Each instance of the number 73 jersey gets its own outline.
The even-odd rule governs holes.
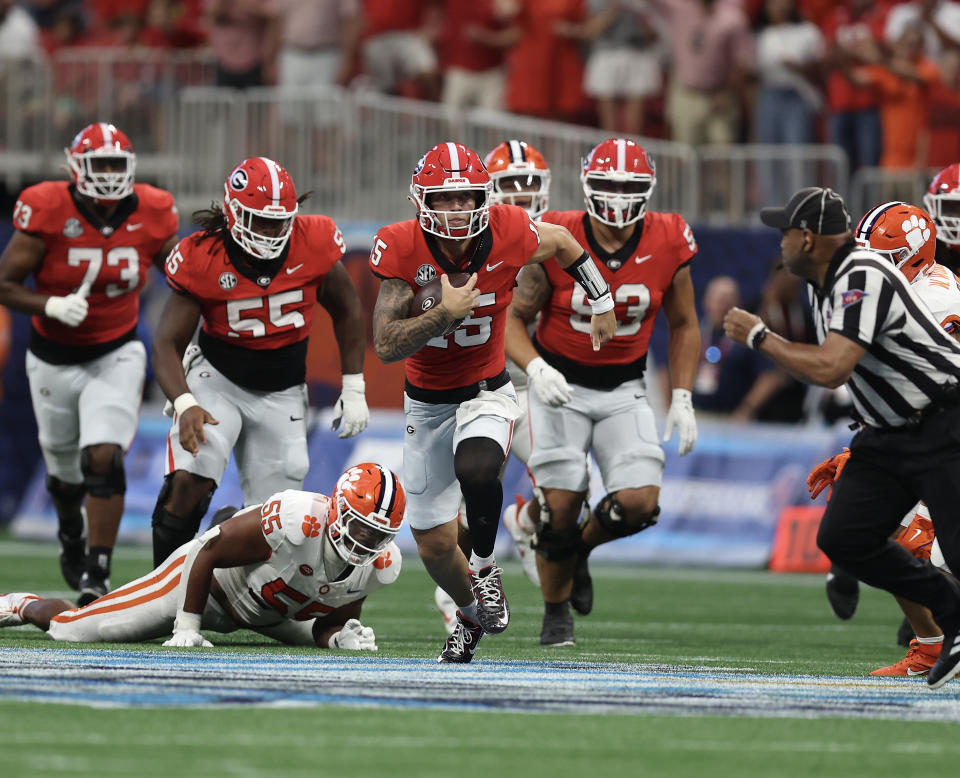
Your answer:
[[[593,257],[614,298],[617,329],[613,338],[598,351],[593,351],[590,333],[591,310],[584,290],[554,262],[543,263],[552,289],[550,298],[545,305],[536,332],[537,341],[548,351],[583,365],[618,365],[634,363],[646,354],[657,314],[678,270],[689,262],[697,250],[692,231],[679,214],[648,211],[624,246],[614,253],[607,252],[596,242],[587,213],[582,211],[552,212],[544,214],[542,221],[565,226]]]
[[[45,295],[64,296],[85,286],[88,290],[89,314],[77,328],[44,316],[32,317],[33,328],[43,337],[53,342],[70,346],[87,346],[109,343],[135,328],[139,314],[139,291],[143,287],[151,263],[168,239],[177,233],[178,217],[172,194],[145,184],[136,184],[132,195],[119,202],[117,212],[108,224],[93,224],[78,206],[78,200],[69,182],[41,182],[24,190],[14,206],[14,228],[45,242],[46,251],[35,277],[37,291]]]

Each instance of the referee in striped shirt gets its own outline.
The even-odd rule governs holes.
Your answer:
[[[783,232],[781,247],[785,267],[807,281],[819,345],[793,343],[769,331],[759,317],[734,307],[723,321],[728,337],[761,352],[800,381],[831,388],[846,384],[853,399],[859,430],[850,444],[851,457],[834,486],[816,541],[831,561],[868,584],[929,607],[945,633],[942,653],[927,677],[930,688],[938,688],[960,671],[960,586],[925,561],[919,560],[890,538],[905,513],[919,500],[927,502],[948,566],[960,571],[960,345],[945,332],[891,261],[855,244],[843,200],[829,189],[810,187],[798,191],[783,208],[764,208],[761,213],[762,222]]]

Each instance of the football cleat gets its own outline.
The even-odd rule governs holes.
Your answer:
[[[504,512],[503,521],[504,526],[514,540],[524,572],[530,581],[539,589],[540,582],[535,553],[531,544],[536,529],[531,525],[528,529],[525,525],[529,523],[529,518],[521,525],[521,517],[526,518],[521,511],[526,502],[518,495],[515,504],[508,506]]]
[[[478,622],[485,632],[496,634],[503,632],[508,626],[510,615],[509,606],[503,590],[502,581],[502,571],[499,567],[492,565],[480,570],[476,577],[471,571],[470,576],[472,589],[477,601]]]
[[[59,559],[60,566],[63,577],[69,587],[74,590],[79,590],[80,581],[86,565],[86,543],[83,536],[76,538],[57,532],[61,548]]]
[[[79,607],[85,607],[110,591],[110,584],[109,577],[87,571],[82,574],[79,586],[79,595],[77,602]]]
[[[573,616],[566,608],[562,615],[544,614],[540,639],[541,645],[554,647],[569,646],[575,646]]]
[[[456,626],[456,622],[457,606],[455,602],[441,587],[436,586],[434,596],[434,601],[443,618],[445,630],[448,635],[452,634]]]
[[[922,644],[916,639],[911,641],[905,657],[891,666],[877,669],[871,672],[870,675],[881,676],[907,676],[911,677],[927,675],[930,670],[934,665],[941,652],[942,644]]]
[[[856,578],[833,564],[827,575],[826,580],[826,592],[828,600],[837,618],[844,620],[850,620],[855,613],[859,599],[859,583]]]
[[[30,601],[43,599],[36,595],[29,593],[10,593],[6,594],[0,594],[0,627],[13,626],[20,625],[24,623],[20,614],[23,607]]]
[[[481,626],[470,621],[457,610],[456,617],[456,623],[453,631],[447,639],[443,648],[437,660],[438,663],[469,663],[472,659],[480,639],[485,632]]]
[[[933,689],[938,688],[956,676],[960,669],[960,632],[955,628],[949,631],[945,630],[944,640],[938,657],[927,676],[928,686]]]
[[[572,587],[569,599],[570,604],[577,613],[583,616],[587,615],[592,611],[593,603],[593,586],[588,564],[588,558],[590,551],[582,548],[578,553],[576,566],[573,574]]]

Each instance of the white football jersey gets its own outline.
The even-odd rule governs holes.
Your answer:
[[[912,288],[921,298],[944,328],[949,332],[960,324],[960,279],[948,268],[939,264],[934,264],[929,273],[917,277],[912,283]]]
[[[323,616],[336,608],[364,597],[397,579],[401,568],[401,554],[395,543],[389,543],[372,564],[362,567],[352,567],[342,580],[330,581],[324,569],[322,555],[330,497],[312,492],[288,490],[270,496],[261,509],[263,535],[274,553],[267,561],[246,566],[215,570],[214,574],[236,614],[252,626],[270,626],[286,620],[304,621]]]

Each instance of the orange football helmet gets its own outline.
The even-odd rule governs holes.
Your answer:
[[[931,215],[937,228],[937,238],[955,249],[960,248],[960,163],[954,163],[940,171],[934,178],[924,196],[924,206]]]
[[[539,219],[548,208],[550,177],[550,170],[542,154],[534,147],[524,141],[510,140],[501,143],[488,153],[484,161],[493,185],[492,203],[497,204],[512,204],[523,208],[533,220]]]
[[[418,162],[412,177],[410,189],[410,198],[417,207],[419,225],[425,231],[443,238],[466,239],[477,235],[488,226],[492,187],[489,175],[477,153],[460,143],[446,142],[432,147]],[[437,192],[472,192],[475,200],[474,209],[459,211],[431,209],[431,196]],[[451,225],[449,220],[454,217],[467,220],[465,225]]]
[[[890,259],[909,281],[913,281],[918,277],[927,274],[935,263],[936,241],[936,226],[928,213],[917,206],[897,201],[893,201],[874,207],[863,216],[856,228],[855,239],[858,244]]]
[[[633,141],[618,138],[607,140],[597,145],[583,162],[581,178],[587,212],[602,223],[621,228],[643,219],[647,203],[656,184],[655,165],[643,148]]]
[[[73,140],[69,148],[64,149],[70,173],[78,193],[99,201],[117,201],[130,195],[133,191],[136,157],[131,143],[126,135],[110,123],[93,123],[82,129]]]
[[[371,564],[383,549],[400,531],[405,513],[405,492],[396,475],[387,468],[374,463],[361,463],[346,470],[338,480],[331,501],[327,529],[328,536],[337,554],[350,565],[363,566]]]
[[[230,234],[252,259],[268,261],[280,256],[288,241],[298,209],[297,196],[292,178],[284,168],[274,161],[264,157],[255,157],[244,160],[231,172],[224,184],[224,209]]]

